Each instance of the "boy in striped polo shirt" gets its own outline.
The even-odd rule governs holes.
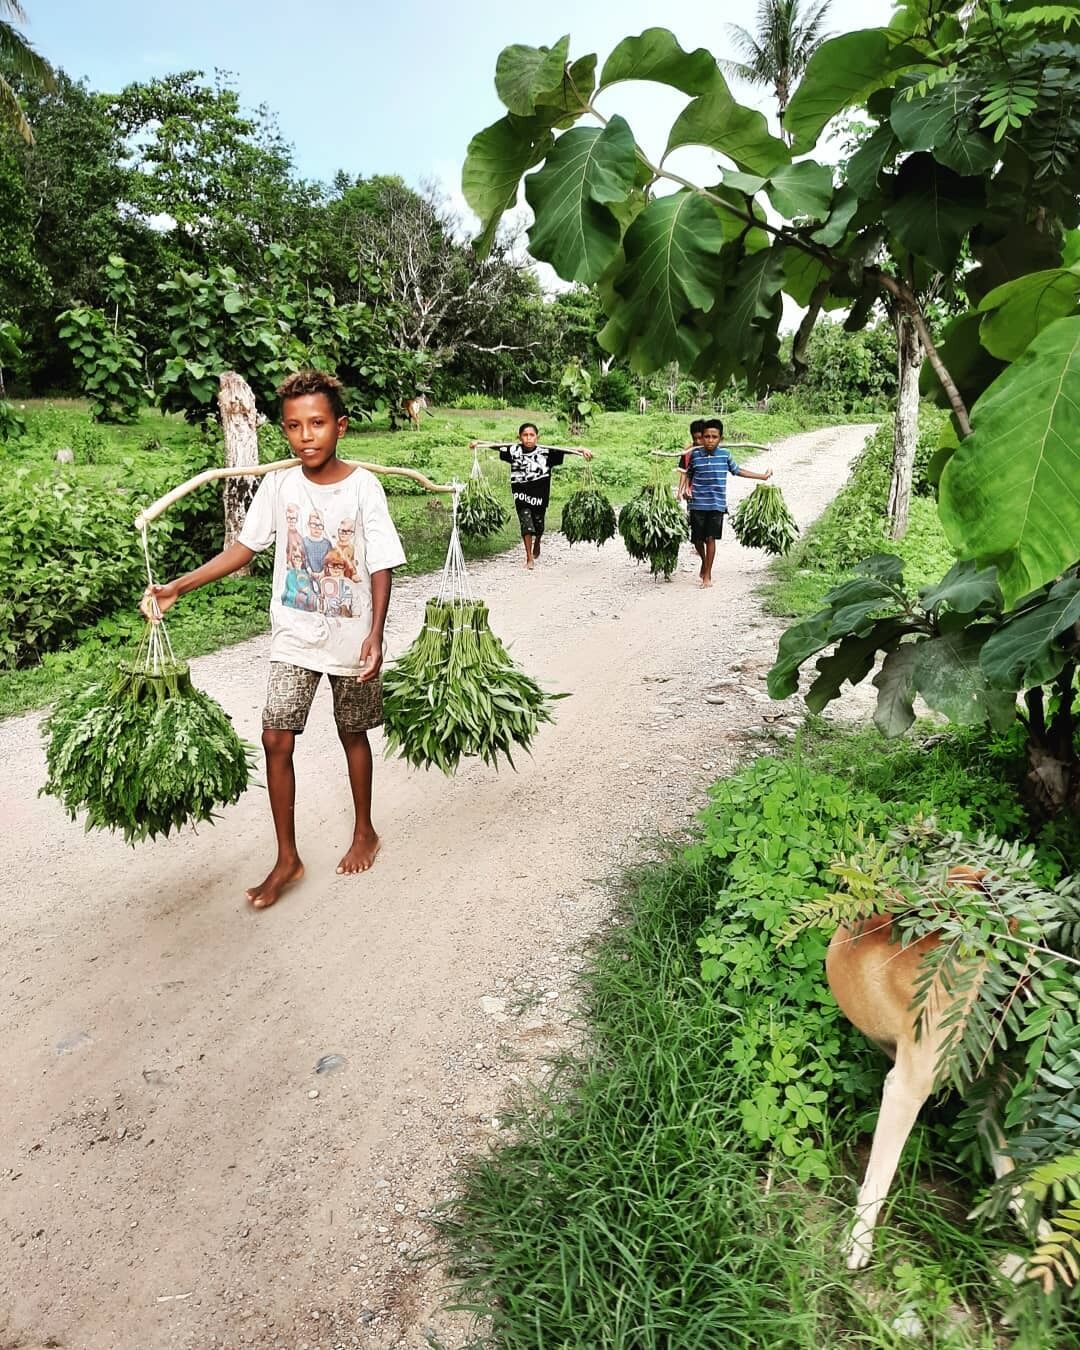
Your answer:
[[[726,510],[726,482],[728,474],[765,481],[773,475],[771,469],[758,473],[738,466],[726,448],[719,447],[724,427],[719,419],[706,420],[702,433],[701,445],[691,451],[685,474],[685,482],[680,484],[680,494],[688,497],[692,544],[704,546],[700,574],[702,588],[711,587],[716,541],[722,536],[723,520]]]

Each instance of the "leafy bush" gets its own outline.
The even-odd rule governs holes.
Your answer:
[[[638,391],[636,386],[624,370],[616,368],[610,370],[596,381],[593,393],[596,400],[605,411],[631,411],[637,408]]]
[[[507,400],[483,393],[466,393],[455,398],[451,405],[454,409],[479,411],[488,410],[505,410],[510,406]]]

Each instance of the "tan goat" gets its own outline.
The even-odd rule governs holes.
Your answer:
[[[894,1066],[887,1075],[867,1169],[857,1200],[855,1221],[845,1249],[849,1269],[861,1269],[871,1258],[873,1231],[894,1176],[902,1150],[920,1110],[934,1088],[939,1053],[948,1030],[941,1025],[955,1002],[936,987],[926,1002],[921,1036],[916,1040],[913,996],[923,956],[939,944],[938,936],[931,933],[904,947],[892,939],[892,916],[877,913],[849,928],[840,926],[832,938],[826,960],[827,981],[839,1005],[850,1021],[894,1059]],[[999,1178],[1012,1170],[1015,1164],[1004,1152],[1005,1143],[996,1120],[986,1119],[983,1125],[995,1173]],[[948,883],[979,889],[986,871],[956,865],[946,874]],[[977,995],[979,982],[975,980],[965,996],[969,1008]],[[1009,1207],[1022,1218],[1023,1205],[1014,1195]]]

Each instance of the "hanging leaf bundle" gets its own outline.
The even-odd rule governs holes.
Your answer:
[[[129,844],[169,834],[187,824],[212,821],[219,806],[235,803],[246,789],[254,766],[253,747],[240,740],[220,704],[192,685],[187,665],[174,660],[169,652],[166,658],[122,663],[111,680],[95,683],[73,698],[58,704],[43,726],[49,775],[41,793],[57,797],[73,819],[81,809],[86,811],[86,827],[121,831]]]
[[[781,555],[787,553],[798,534],[798,528],[785,503],[779,487],[759,484],[740,504],[732,516],[732,526],[739,543],[746,547],[762,548],[773,554]]]
[[[496,768],[500,754],[513,766],[512,745],[528,749],[541,722],[550,722],[553,697],[517,668],[503,645],[489,628],[488,607],[480,601],[431,599],[426,606],[424,626],[417,640],[383,675],[383,714],[388,753],[396,751],[414,767],[437,767],[452,775],[462,758],[477,757]]]
[[[596,485],[591,468],[587,467],[583,472],[581,486],[570,495],[562,509],[561,528],[569,543],[586,542],[595,543],[598,548],[614,536],[616,528],[616,514],[611,502]]]
[[[649,561],[652,575],[670,577],[677,566],[679,547],[688,537],[688,523],[686,514],[675,500],[668,484],[657,477],[619,510],[619,530],[628,551],[636,561]]]
[[[474,453],[473,467],[469,480],[460,496],[457,521],[461,532],[468,539],[479,540],[491,537],[501,529],[507,518],[507,512],[487,482],[480,464]]]
[[[452,775],[462,758],[477,757],[496,768],[500,754],[513,766],[512,745],[528,749],[540,723],[552,721],[551,704],[559,695],[549,695],[515,665],[506,649],[490,629],[487,605],[472,597],[459,537],[460,504],[465,494],[455,492],[454,519],[439,595],[427,602],[423,630],[407,651],[383,673],[383,712],[388,754],[396,751],[414,767],[436,767]]]

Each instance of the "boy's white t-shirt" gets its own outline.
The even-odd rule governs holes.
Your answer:
[[[259,553],[276,541],[271,607],[271,659],[330,674],[353,675],[361,668],[360,649],[370,630],[372,617],[370,573],[402,565],[407,560],[389,513],[383,489],[375,475],[359,466],[340,482],[319,486],[306,478],[300,465],[263,476],[239,535],[239,543]]]

